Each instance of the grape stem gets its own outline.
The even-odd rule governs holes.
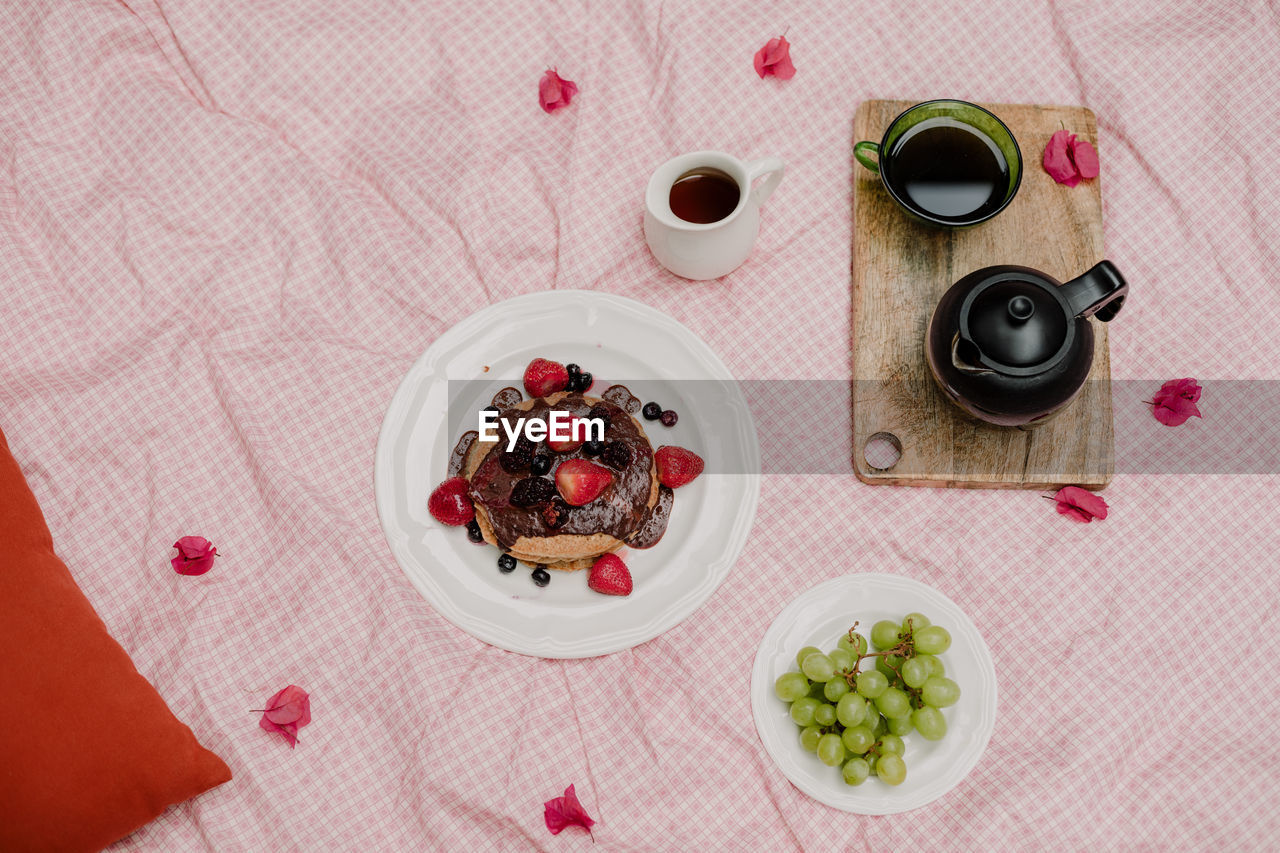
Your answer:
[[[893,647],[875,652],[860,652],[851,668],[847,671],[841,673],[851,688],[856,687],[855,681],[860,669],[862,661],[867,658],[896,656],[908,659],[915,656],[915,652],[913,636],[912,619],[907,619],[906,624],[906,630],[905,635],[899,634],[900,642]],[[858,645],[854,638],[859,622],[855,622],[847,632],[849,641],[856,649]],[[901,673],[896,667],[886,661],[886,665],[901,679]]]

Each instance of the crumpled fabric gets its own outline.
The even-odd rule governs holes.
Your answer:
[[[572,15],[552,1],[488,5],[152,0],[75,4],[32,0],[6,9],[0,39],[0,420],[65,560],[108,627],[182,720],[232,765],[235,779],[117,844],[118,850],[297,849],[562,849],[591,840],[546,832],[542,804],[572,781],[611,849],[877,849],[1178,848],[1269,847],[1280,819],[1280,752],[1273,713],[1233,714],[1249,691],[1187,674],[1241,672],[1260,685],[1280,679],[1273,468],[1247,476],[1218,471],[1139,473],[1143,459],[1221,424],[1214,418],[1167,430],[1142,403],[1162,380],[1177,375],[1265,380],[1277,364],[1275,118],[1262,104],[1280,89],[1280,38],[1273,16],[1246,3],[1037,2],[1018,7],[910,0],[855,13],[833,0],[768,13],[742,2],[644,4]],[[594,289],[632,297],[680,319],[744,379],[847,381],[850,374],[851,122],[860,100],[903,96],[1082,104],[1096,112],[1107,251],[1134,289],[1108,333],[1116,399],[1117,476],[1103,494],[1114,511],[1104,524],[1070,525],[1034,493],[866,487],[851,474],[847,406],[804,427],[828,435],[838,469],[764,476],[759,512],[743,554],[721,588],[679,626],[633,650],[582,661],[539,660],[490,648],[457,628],[423,599],[390,555],[370,490],[379,427],[401,377],[437,336],[479,308],[528,291]],[[970,774],[938,802],[897,819],[838,814],[792,787],[762,749],[749,706],[752,655],[771,619],[801,591],[836,575],[872,571],[908,575],[941,590],[969,614],[993,652],[1001,692],[995,736]],[[788,161],[747,264],[720,282],[691,284],[662,271],[643,244],[643,184],[668,157],[701,147]],[[323,707],[291,751],[250,712],[284,684],[304,685]],[[805,63],[786,86],[764,86],[745,59],[783,27]],[[173,541],[195,530],[219,545],[217,568],[200,578],[179,577],[168,565]],[[591,95],[547,116],[532,93],[546,67],[560,67]],[[1206,732],[1230,720],[1226,757],[1204,751]],[[1226,665],[1211,637],[1241,637]],[[1041,142],[1021,140],[1030,182]],[[1261,439],[1247,464],[1269,465]],[[1143,389],[1122,402],[1122,379]]]

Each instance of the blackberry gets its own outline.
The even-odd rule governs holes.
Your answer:
[[[502,468],[509,473],[517,473],[530,468],[534,455],[534,443],[523,435],[519,435],[513,450],[502,452],[499,457],[499,463]]]
[[[550,575],[546,568],[540,566],[532,571],[531,578],[533,583],[540,587],[546,587],[550,581]]]
[[[536,476],[540,476],[549,472],[552,462],[550,457],[544,454],[539,454],[533,457],[530,466],[530,473]]]
[[[664,410],[660,416],[660,420],[663,425],[667,427],[671,427],[675,426],[678,420],[678,414],[673,410]]]
[[[484,540],[482,532],[477,522],[474,519],[466,525],[467,535],[469,540],[474,543],[483,543]]]
[[[498,557],[497,564],[500,572],[507,574],[513,571],[516,567],[516,562],[515,558],[508,554],[503,554]]]
[[[615,469],[623,470],[632,462],[632,449],[622,441],[613,441],[606,444],[600,455],[601,460]]]
[[[545,502],[556,496],[557,492],[554,483],[542,477],[532,476],[518,481],[513,488],[509,500],[512,505],[524,508],[531,507]]]
[[[589,410],[588,418],[601,420],[604,422],[606,431],[610,428],[612,421],[612,416],[610,408],[606,403],[597,403]]]
[[[656,402],[647,402],[642,408],[641,412],[643,417],[647,420],[656,420],[660,418],[663,411],[661,406]]]

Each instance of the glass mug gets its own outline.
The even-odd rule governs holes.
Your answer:
[[[897,116],[887,128],[880,143],[861,141],[854,145],[855,158],[865,167],[879,174],[888,193],[910,216],[931,224],[946,227],[970,227],[998,215],[1013,199],[1019,187],[1023,169],[1020,149],[1011,131],[996,115],[975,104],[954,100],[934,100],[915,105]]]
[[[746,162],[721,151],[698,151],[675,157],[655,169],[646,188],[644,226],[645,240],[658,263],[677,275],[692,280],[716,279],[733,271],[747,259],[759,230],[759,209],[776,188],[783,175],[785,163],[777,156]]]

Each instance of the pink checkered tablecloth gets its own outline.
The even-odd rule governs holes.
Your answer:
[[[862,99],[952,97],[981,101],[1085,104],[1097,113],[1108,252],[1135,288],[1110,344],[1114,377],[1135,382],[1194,376],[1205,382],[1204,418],[1170,431],[1145,415],[1130,419],[1153,440],[1215,442],[1214,381],[1247,380],[1275,395],[1280,247],[1280,11],[1274,2],[833,2],[443,2],[262,0],[9,0],[0,22],[0,424],[47,515],[56,547],[112,632],[177,713],[233,769],[234,781],[175,809],[116,846],[122,850],[588,850],[585,833],[548,834],[541,804],[574,782],[603,850],[1262,849],[1280,845],[1280,579],[1276,466],[1220,471],[1147,470],[1120,453],[1106,522],[1075,526],[1034,493],[866,487],[849,474],[767,474],[747,548],[721,588],[685,623],[630,651],[584,661],[545,661],[490,648],[444,621],[408,582],[382,536],[371,490],[374,449],[386,406],[409,365],[443,331],[479,307],[522,293],[578,287],[624,294],[682,319],[743,379],[848,377],[852,113]],[[897,572],[939,588],[969,613],[993,650],[1001,688],[1000,717],[984,759],[948,796],[910,814],[867,818],[834,811],[800,794],[770,762],[754,730],[747,694],[752,656],[769,622],[800,590],[849,571]],[[751,260],[725,280],[693,285],[659,270],[643,243],[638,209],[647,174],[673,153],[707,147],[788,161]],[[289,682],[311,690],[314,720],[293,752],[246,711]],[[169,570],[170,543],[188,532],[213,538],[223,556],[209,575],[183,578]],[[751,55],[785,28],[798,73],[788,82],[756,77]],[[537,105],[537,80],[550,65],[582,89],[572,106],[548,116]]]

